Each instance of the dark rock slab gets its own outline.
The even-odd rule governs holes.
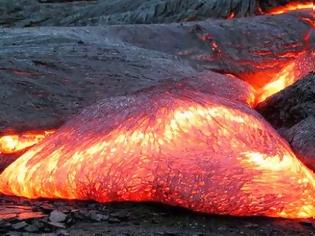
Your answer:
[[[308,166],[315,171],[315,111],[314,114],[309,116],[298,123],[289,129],[285,131],[283,131],[283,135],[290,143],[299,159]]]
[[[302,161],[312,169],[315,170],[315,72],[305,77],[304,79],[300,80],[293,85],[278,93],[268,99],[257,107],[257,110],[277,129],[278,129],[290,144],[295,152]]]
[[[125,45],[118,41],[99,36],[94,29],[33,29],[31,30],[6,30],[1,32],[0,46],[6,48],[0,52],[1,67],[0,72],[2,80],[0,95],[3,100],[0,123],[2,132],[5,128],[18,130],[39,129],[50,127],[58,127],[68,117],[75,114],[88,104],[92,104],[99,99],[108,96],[121,95],[133,92],[143,88],[157,84],[161,80],[179,79],[193,74],[194,71],[188,63],[182,62],[172,55]]]
[[[106,214],[99,213],[99,212],[95,210],[92,210],[88,212],[88,215],[91,220],[96,222],[107,221],[109,218],[110,217]]]
[[[29,225],[24,221],[22,221],[17,223],[16,223],[12,225],[12,228],[15,230],[20,230],[26,227],[27,226]]]
[[[267,99],[262,103],[257,106],[257,110],[264,115],[267,120],[277,129],[287,129],[292,127],[297,124],[301,121],[310,116],[315,115],[315,74],[313,73],[307,76],[299,81]]]
[[[261,85],[273,78],[274,72],[278,72],[285,65],[298,57],[302,52],[309,52],[315,49],[315,33],[308,22],[313,20],[313,11],[306,11],[296,12],[275,16],[263,16],[237,19],[233,20],[211,20],[191,23],[177,24],[111,26],[104,29],[102,35],[111,35],[125,43],[131,44],[141,48],[158,51],[178,56],[193,61],[195,66],[227,74],[233,74],[244,79]],[[258,77],[259,81],[252,79]]]
[[[301,19],[311,17],[309,10],[276,16],[265,16],[239,19],[230,21],[223,20],[194,23],[162,25],[113,26],[103,27],[50,28],[4,29],[0,30],[0,75],[1,79],[0,96],[2,101],[0,105],[0,129],[3,133],[8,129],[13,129],[18,131],[59,127],[67,119],[89,105],[104,97],[124,95],[158,84],[164,81],[176,81],[187,78],[193,80],[204,77],[203,70],[211,70],[223,73],[231,73],[245,80],[244,73],[262,72],[271,69],[277,71],[282,64],[294,59],[299,52],[305,50],[304,36],[309,30],[310,26]],[[211,45],[214,41],[219,45],[219,49],[214,49]],[[209,88],[210,93],[216,92],[217,86],[214,90]],[[259,52],[264,51],[263,57]],[[272,79],[267,77],[263,80]]]
[[[67,215],[60,211],[56,210],[55,210],[51,212],[49,216],[49,220],[52,222],[56,223],[63,222],[66,220]]]
[[[123,0],[50,0],[2,0],[0,3],[0,26],[11,27],[50,26],[76,26],[93,25],[116,24],[157,23],[164,23],[195,20],[201,20],[209,18],[227,18],[233,14],[237,17],[256,15],[269,10],[274,7],[283,5],[289,2],[309,2],[309,0],[283,0],[279,1],[275,0],[198,0],[199,1],[191,0]]]

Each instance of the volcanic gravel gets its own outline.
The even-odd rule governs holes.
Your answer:
[[[9,218],[0,220],[0,235],[34,235],[43,234],[51,236],[58,235],[74,235],[78,236],[95,235],[126,235],[161,236],[194,235],[198,236],[209,235],[254,235],[265,236],[270,235],[297,236],[315,235],[315,222],[308,220],[292,220],[252,217],[236,217],[214,216],[195,213],[184,209],[151,203],[124,203],[102,204],[91,202],[47,200],[30,200],[12,197],[1,196],[0,201],[0,218]]]

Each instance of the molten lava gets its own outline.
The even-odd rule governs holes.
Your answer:
[[[253,110],[238,102],[234,102],[218,96],[212,96],[181,86],[148,89],[133,95],[106,99],[93,106],[86,109],[74,119],[68,122],[54,134],[32,148],[8,167],[0,176],[0,193],[35,198],[92,199],[100,202],[123,201],[153,201],[180,206],[207,213],[237,215],[241,216],[252,215],[293,218],[315,217],[315,176],[294,155],[288,146],[272,128]]]
[[[247,81],[247,77],[256,89],[256,104],[257,104],[263,101],[267,98],[280,91],[293,84],[297,81],[305,76],[310,72],[315,70],[315,58],[312,52],[305,52],[303,51],[295,58],[281,68],[278,73],[276,72],[267,72],[269,71],[257,73],[253,75],[247,75],[245,74],[243,79]],[[270,82],[263,82],[265,77],[269,78],[269,77],[273,78]],[[256,81],[263,84],[255,85]]]
[[[7,154],[11,154],[19,152],[36,144],[43,140],[46,137],[50,135],[55,132],[52,130],[48,130],[46,131],[40,131],[28,132],[20,134],[8,134],[1,137],[0,138],[0,153]]]
[[[274,80],[269,83],[266,84],[263,88],[259,89],[259,92],[256,98],[257,103],[264,101],[265,99],[274,94],[293,84],[298,79],[296,75],[296,63],[293,61],[286,66],[276,75]]]
[[[285,13],[291,11],[306,9],[313,9],[314,5],[313,1],[309,1],[309,2],[302,3],[296,2],[289,3],[283,6],[277,7],[268,12],[269,14],[276,15]]]

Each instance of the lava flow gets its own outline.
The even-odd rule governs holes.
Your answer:
[[[267,98],[276,93],[287,87],[297,81],[299,77],[297,75],[297,64],[294,60],[293,62],[291,62],[286,66],[277,74],[273,77],[275,79],[268,83],[260,89],[258,89],[258,93],[256,97],[256,102],[259,103],[263,101]]]
[[[47,131],[40,133],[27,133],[20,135],[7,135],[0,138],[0,152],[8,155],[33,146],[3,171],[0,176],[0,193],[31,198],[53,198],[91,200],[102,202],[125,201],[153,201],[187,208],[205,213],[244,216],[253,215],[290,218],[315,218],[315,175],[296,158],[288,145],[266,121],[247,105],[253,105],[254,92],[236,79],[224,82],[217,77],[215,81],[221,85],[213,95],[209,95],[208,89],[197,81],[198,86],[178,83],[147,89],[132,95],[103,99],[93,106],[87,108],[75,118],[69,121],[54,133]],[[274,78],[270,83],[255,87],[257,91],[256,102],[262,102],[268,97],[293,83],[314,64],[303,67],[305,71],[301,70],[297,54],[278,72],[267,75]],[[270,14],[280,14],[291,10],[313,8],[313,3],[289,5],[272,10]],[[256,76],[263,84],[264,70]],[[211,48],[218,51],[218,44],[214,41]],[[231,95],[223,92],[227,88],[231,89]],[[239,91],[246,91],[246,100]],[[228,18],[234,18],[233,13]]]
[[[282,14],[291,11],[307,9],[313,9],[314,5],[313,1],[308,1],[310,2],[303,2],[305,3],[299,2],[295,2],[289,3],[283,6],[281,6],[274,8],[270,11],[268,13],[272,15]]]
[[[0,177],[0,193],[35,198],[91,199],[101,202],[124,201],[154,201],[188,208],[197,211],[215,214],[225,214],[242,216],[249,215],[261,215],[273,217],[300,218],[315,217],[315,175],[295,157],[288,146],[272,128],[254,111],[245,105],[217,96],[208,95],[180,85],[179,86],[152,88],[133,95],[105,99],[86,109],[74,119],[65,124],[54,134],[32,148],[4,170]]]
[[[305,76],[310,72],[315,70],[315,58],[312,52],[303,51],[296,55],[296,59],[293,59],[284,65],[278,72],[274,71],[270,72],[266,71],[267,72],[262,72],[252,75],[245,75],[245,81],[249,77],[254,88],[256,88],[256,104],[262,102],[269,97],[293,84],[297,81]],[[263,81],[264,77],[270,78],[268,77],[274,78],[270,81],[257,85],[255,84],[255,80],[259,82]]]
[[[12,154],[17,153],[26,149],[38,143],[44,139],[46,137],[50,135],[55,132],[52,130],[48,130],[46,131],[41,131],[27,132],[19,134],[20,133],[8,134],[4,135],[0,137],[0,153],[7,154]]]

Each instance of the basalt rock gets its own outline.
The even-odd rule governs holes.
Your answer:
[[[285,131],[283,131],[283,135],[290,143],[295,153],[303,163],[307,165],[310,168],[315,171],[315,119],[314,115],[310,115],[312,116],[307,117],[291,128]]]
[[[42,28],[4,29],[0,31],[0,66],[1,85],[0,92],[2,101],[0,105],[0,126],[2,133],[8,129],[23,130],[54,128],[58,127],[85,107],[94,103],[101,98],[129,94],[165,81],[177,81],[184,78],[198,81],[200,74],[211,73],[211,77],[216,73],[200,71],[209,70],[231,74],[254,85],[250,77],[264,73],[262,81],[270,81],[273,77],[271,71],[278,71],[282,66],[295,59],[309,48],[315,45],[305,43],[304,37],[309,32],[310,26],[302,19],[311,17],[311,11],[306,11],[274,16],[265,16],[232,20],[207,21],[195,23],[160,25],[139,25],[99,27],[53,28],[48,27]],[[227,89],[218,85],[216,89],[209,90],[210,94],[218,88]]]
[[[296,1],[284,0],[280,1],[272,0],[265,1],[261,0],[201,0],[197,1],[193,0],[149,0],[145,1],[141,0],[100,0],[96,1],[86,0],[8,0],[3,0],[0,4],[0,25],[8,27],[51,26],[77,26],[88,25],[121,24],[152,23],[164,23],[194,20],[201,20],[209,18],[227,18],[233,16],[239,17],[256,15],[269,10],[277,6],[281,6],[290,2],[311,2],[308,0],[294,0]]]
[[[275,128],[279,130],[291,145],[293,149],[303,162],[315,171],[315,126],[315,72],[307,76],[293,85],[278,93],[268,99],[257,107],[257,109]]]

